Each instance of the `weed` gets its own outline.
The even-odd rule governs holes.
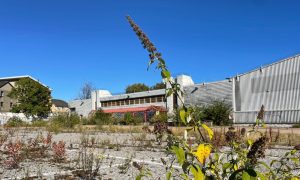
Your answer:
[[[19,167],[19,163],[21,162],[21,153],[22,145],[20,141],[18,141],[15,143],[9,142],[5,147],[6,153],[7,151],[8,157],[6,161],[5,160],[5,165],[10,169],[15,169]]]
[[[120,169],[119,173],[124,174],[126,174],[131,166],[133,156],[129,157],[131,158],[126,158],[124,163],[123,164],[118,166],[119,171]]]
[[[53,142],[52,146],[53,156],[55,162],[61,162],[65,160],[66,153],[66,149],[65,145],[66,143],[62,141],[57,142],[59,143]]]

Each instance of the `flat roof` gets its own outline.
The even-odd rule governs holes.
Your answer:
[[[115,95],[110,96],[106,97],[102,97],[102,99],[100,96],[100,101],[112,101],[126,99],[138,98],[145,97],[156,96],[163,95],[167,94],[165,93],[165,89],[161,89],[157,90],[154,90],[141,92],[125,94]]]

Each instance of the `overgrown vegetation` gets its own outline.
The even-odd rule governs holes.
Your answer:
[[[247,138],[246,140],[238,139],[236,132],[231,129],[226,133],[226,140],[230,149],[229,151],[223,151],[217,148],[211,143],[214,136],[214,131],[203,122],[203,119],[195,119],[194,109],[186,106],[183,101],[179,98],[182,103],[182,106],[179,112],[180,119],[187,128],[183,139],[170,135],[167,150],[175,155],[178,163],[182,168],[183,173],[178,177],[173,178],[189,179],[192,178],[197,180],[208,179],[241,179],[245,180],[252,179],[299,179],[300,173],[294,170],[299,169],[299,151],[293,150],[286,154],[282,159],[273,161],[269,165],[260,160],[265,158],[265,151],[269,141],[265,134],[258,132],[258,126],[264,126],[264,105],[261,109],[257,116],[257,120],[253,127],[253,131],[248,132],[257,134],[257,138],[253,141]],[[167,89],[167,96],[182,94],[180,87],[177,83],[171,80],[171,74],[167,67],[163,58],[154,45],[143,31],[135,23],[128,15],[127,20],[140,40],[143,46],[149,53],[150,60],[149,65],[157,62],[157,67],[161,72],[162,77],[170,84],[171,88]],[[225,108],[220,104],[216,104],[213,109],[209,109],[212,119],[217,124],[221,124],[225,116],[213,115],[211,113],[215,112],[218,114],[227,114],[224,111]],[[197,142],[188,144],[187,140],[190,132],[197,132],[200,138]],[[168,171],[166,175],[166,179],[171,179],[174,172],[173,163],[170,164],[164,163]],[[201,130],[205,130],[205,135]]]
[[[12,89],[12,90],[9,95],[10,97],[15,99],[18,100],[18,104],[13,105],[12,110],[12,112],[20,113],[21,112],[25,114],[26,116],[39,119],[46,117],[47,117],[51,110],[51,92],[49,88],[42,85],[36,81],[33,80],[29,78],[23,78],[16,82],[16,87]]]
[[[27,123],[23,121],[19,118],[15,116],[11,118],[6,122],[5,126],[8,127],[18,127],[27,126]]]
[[[53,116],[49,119],[49,124],[48,122],[47,128],[49,131],[57,133],[63,129],[72,129],[77,125],[80,123],[80,116],[79,116],[76,114],[60,113],[60,114]]]
[[[159,83],[154,84],[156,85],[150,86],[150,87],[146,85],[143,83],[137,83],[127,86],[125,91],[127,92],[125,93],[129,93],[142,92],[152,90],[164,89],[166,88],[166,84],[163,82]]]
[[[217,101],[213,101],[210,105],[206,105],[201,107],[198,107],[196,111],[194,112],[196,115],[195,119],[201,119],[207,121],[212,121],[214,125],[220,126],[221,125],[228,125],[232,124],[232,120],[230,118],[230,114],[232,110],[230,105],[222,101],[216,100]]]

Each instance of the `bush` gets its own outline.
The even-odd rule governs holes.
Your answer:
[[[54,116],[50,118],[50,128],[51,126],[55,127],[58,126],[62,128],[74,128],[74,126],[80,123],[80,117],[76,114],[72,114],[70,115],[66,113],[62,114],[59,114]]]
[[[159,122],[168,122],[168,117],[167,113],[159,113],[159,115],[155,115],[151,118],[149,122],[151,123],[149,124],[153,124]]]
[[[225,103],[222,101],[213,101],[211,105],[209,105],[202,107],[203,109],[203,115],[199,115],[203,117],[203,120],[210,120],[212,121],[214,125],[228,125],[232,124],[232,122],[229,118],[229,116],[231,112],[231,107],[230,105]]]
[[[10,118],[5,125],[8,127],[19,127],[26,126],[27,124],[27,123],[23,121],[19,118],[15,116],[11,118]]]
[[[112,119],[110,114],[106,113],[104,113],[104,111],[100,109],[101,110],[96,111],[96,112],[92,117],[89,122],[89,124],[94,125],[94,124],[99,125],[107,125],[112,123],[111,119],[112,121]]]
[[[33,122],[32,120],[31,126],[34,127],[46,127],[47,125],[47,121],[41,120],[34,120]]]
[[[135,115],[137,116],[133,116],[133,114],[131,113],[125,113],[123,119],[119,120],[119,123],[122,125],[135,125],[143,123],[144,120],[143,117],[139,116]]]

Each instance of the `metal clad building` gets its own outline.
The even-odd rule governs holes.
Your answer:
[[[235,120],[235,123],[251,123],[255,122],[256,116],[262,104],[265,106],[265,122],[274,124],[278,123],[283,124],[300,123],[300,56],[297,55],[255,70],[238,76],[233,79],[233,104]]]

